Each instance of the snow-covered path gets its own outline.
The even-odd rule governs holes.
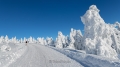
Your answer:
[[[16,62],[12,63],[9,67],[84,67],[77,62],[58,52],[48,47],[36,44],[29,44],[25,47],[27,47],[27,49],[25,53],[18,59],[17,58]]]

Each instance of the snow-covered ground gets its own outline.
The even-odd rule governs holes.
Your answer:
[[[0,44],[1,48],[0,46],[0,67],[7,67],[12,63],[16,61],[16,58],[17,60],[20,56],[21,58],[21,56],[26,50],[26,48],[24,44],[17,44],[11,43],[9,44]]]
[[[11,50],[10,51],[6,51],[2,50],[0,50],[5,52],[1,52],[0,57],[0,63],[1,63],[0,67],[120,67],[120,60],[118,59],[111,59],[104,57],[99,56],[91,54],[86,54],[86,52],[85,51],[72,49],[67,48],[61,49],[62,48],[57,48],[49,46],[42,45],[38,44],[33,44],[35,43],[31,44],[27,44],[27,47],[26,44],[8,44],[10,45],[9,48],[11,47]]]
[[[104,57],[91,54],[86,54],[86,52],[81,50],[69,49],[68,48],[60,49],[61,48],[57,49],[59,48],[49,47],[63,54],[72,59],[73,59],[78,62],[85,67],[120,67],[120,60],[118,59],[113,59],[111,58],[112,59]]]
[[[27,49],[23,55],[18,59],[17,58],[16,62],[12,63],[9,67],[84,67],[76,61],[72,59],[71,59],[68,57],[52,49],[45,46],[40,45],[36,44],[27,44]]]

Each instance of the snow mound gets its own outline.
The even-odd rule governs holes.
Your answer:
[[[0,48],[2,52],[10,51],[11,49],[11,47],[7,45],[2,45],[4,46],[0,46],[2,47]]]
[[[8,44],[1,44],[2,46],[0,48],[1,48],[0,55],[0,67],[7,67],[12,63],[16,61],[21,55],[22,57],[22,55],[26,50],[26,46],[23,44],[18,44],[10,43]]]

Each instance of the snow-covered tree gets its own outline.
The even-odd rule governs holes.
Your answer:
[[[115,34],[111,35],[113,43],[112,45],[112,49],[113,47],[119,55],[120,53],[120,23],[118,22],[117,22],[112,26],[114,26],[113,31],[114,33]]]
[[[30,36],[28,39],[29,43],[33,43],[33,38]]]
[[[75,34],[73,33],[75,33],[73,28],[71,28],[70,37],[70,42],[68,47],[72,49],[75,49],[74,42],[75,44],[74,36]]]
[[[117,27],[117,28],[120,32],[120,23],[119,22],[115,22],[114,26]]]
[[[35,38],[33,36],[33,43],[36,43],[37,42]]]
[[[74,36],[75,42],[74,44],[76,49],[82,49],[82,36],[83,38],[81,31],[80,30],[76,30],[76,35]]]
[[[84,31],[83,42],[84,46],[83,46],[85,50],[87,53],[99,55],[111,58],[116,58],[117,56],[116,50],[111,47],[114,43],[113,44],[112,37],[110,36],[114,36],[114,32],[113,29],[114,29],[113,25],[109,24],[106,24],[99,14],[99,9],[97,9],[96,5],[93,5],[89,7],[89,11],[88,9],[84,16],[81,17],[81,19],[83,23],[85,25],[84,28],[85,33]]]
[[[51,46],[55,46],[54,43],[54,42],[52,37],[47,37],[46,40],[47,45]]]
[[[24,42],[23,40],[24,44],[27,40],[24,36]]]
[[[1,36],[0,39],[0,43],[4,43],[4,36]]]
[[[21,43],[23,43],[23,39],[21,37],[20,42]]]
[[[58,33],[58,37],[56,38],[55,47],[60,48],[64,48],[66,44],[65,41],[65,37],[60,30]]]
[[[0,36],[0,43],[2,43],[2,38]]]
[[[8,43],[9,43],[9,39],[7,35],[5,37],[5,42]]]
[[[43,38],[39,37],[37,39],[37,43],[41,44],[42,45],[46,45],[46,42],[44,38],[42,37]]]
[[[82,39],[82,34],[80,30],[76,30],[72,28],[71,27],[70,38],[70,43],[69,48],[76,49],[81,49],[82,47],[82,41],[81,43]]]
[[[67,36],[69,35],[65,36],[65,45],[64,46],[65,48],[69,46],[70,40],[69,36]]]

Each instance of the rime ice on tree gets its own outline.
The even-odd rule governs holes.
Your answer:
[[[85,30],[83,38],[83,43],[84,45],[83,46],[85,50],[87,53],[99,55],[111,58],[115,58],[117,57],[117,53],[116,50],[111,47],[114,43],[113,42],[113,37],[111,36],[114,36],[114,29],[113,31],[114,27],[112,25],[108,24],[106,24],[99,14],[99,9],[97,9],[96,5],[93,5],[89,7],[89,11],[88,9],[87,11],[81,18],[82,21],[85,26],[84,27],[84,32]]]

